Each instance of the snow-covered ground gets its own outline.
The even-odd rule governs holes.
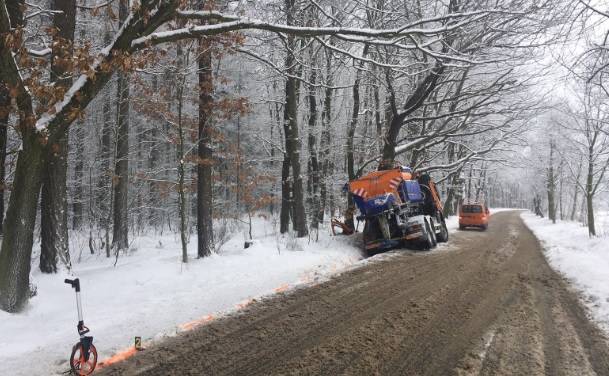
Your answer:
[[[399,254],[399,250],[362,261],[361,236],[330,237],[328,229],[320,230],[319,241],[278,236],[271,222],[256,218],[253,235],[255,243],[247,249],[243,248],[245,229],[238,231],[223,245],[218,253],[203,259],[196,259],[196,238],[189,243],[189,264],[182,264],[179,236],[173,235],[135,238],[128,254],[120,256],[115,267],[113,258],[88,253],[87,239],[78,234],[72,234],[71,245],[74,267],[71,276],[64,272],[53,275],[40,274],[35,260],[32,267],[32,282],[37,286],[37,293],[24,312],[12,315],[0,310],[0,375],[47,375],[66,371],[69,367],[67,361],[72,344],[77,341],[75,300],[73,290],[63,282],[64,278],[80,277],[85,323],[90,326],[101,362],[131,347],[135,336],[141,336],[146,343],[190,329],[220,316],[234,311],[260,297],[321,281],[336,273]],[[454,216],[447,220],[450,233],[458,229],[458,217]],[[439,247],[437,251],[449,251],[450,243]]]
[[[546,218],[540,218],[529,212],[523,212],[521,215],[527,225],[534,233],[543,245],[546,257],[553,268],[563,274],[580,293],[586,306],[590,309],[594,320],[609,334],[609,245],[609,211],[602,211],[596,215],[596,226],[599,237],[589,238],[587,228],[579,223],[567,221],[559,221],[555,224]]]
[[[318,281],[344,269],[362,259],[357,237],[332,237],[320,230],[319,241],[275,236],[271,223],[259,220],[254,230],[254,244],[247,249],[243,249],[244,237],[242,232],[235,234],[221,249],[219,253],[203,259],[196,259],[196,240],[194,236],[189,246],[190,263],[182,265],[179,238],[174,235],[136,239],[129,254],[120,257],[115,268],[113,260],[100,255],[90,256],[85,248],[80,263],[75,263],[72,277],[80,277],[85,323],[90,327],[101,360],[132,346],[135,336],[141,336],[145,342],[192,328],[202,322],[237,309],[253,299],[297,286]],[[34,263],[31,281],[37,286],[37,294],[30,302],[24,313],[12,314],[0,311],[0,375],[47,375],[68,369],[67,359],[72,345],[78,338],[75,325],[77,321],[74,291],[62,281],[69,276],[65,272],[54,275],[42,275]],[[83,239],[74,238],[73,243],[83,243]],[[72,257],[77,260],[79,252],[74,251]]]

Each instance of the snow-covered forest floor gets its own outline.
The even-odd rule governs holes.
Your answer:
[[[540,218],[529,212],[523,212],[521,215],[527,225],[540,241],[545,251],[545,255],[551,266],[565,276],[579,292],[585,304],[590,310],[592,317],[601,327],[609,335],[609,245],[609,211],[601,211],[596,213],[596,221],[598,236],[593,238],[589,238],[587,227],[578,222],[564,221],[558,220],[555,225],[547,218]]]
[[[216,254],[203,259],[196,259],[196,238],[192,237],[189,247],[189,264],[181,264],[180,238],[174,234],[152,237],[139,237],[133,241],[129,254],[120,256],[115,268],[113,257],[108,259],[103,255],[90,255],[84,239],[72,236],[74,268],[71,276],[64,272],[47,275],[40,273],[36,264],[32,268],[32,280],[38,291],[24,312],[18,314],[0,313],[0,375],[35,374],[48,375],[50,369],[60,372],[68,369],[67,359],[73,343],[77,341],[76,325],[77,319],[74,291],[62,281],[67,277],[78,277],[81,281],[85,324],[89,326],[102,360],[132,345],[135,336],[141,336],[145,343],[153,339],[187,330],[211,318],[233,311],[259,297],[322,280],[362,259],[357,237],[331,237],[326,229],[320,230],[318,243],[306,238],[280,237],[276,235],[270,222],[259,220],[254,223],[254,244],[245,250],[243,231],[235,232]]]

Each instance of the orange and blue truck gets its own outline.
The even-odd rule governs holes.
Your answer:
[[[414,173],[409,167],[401,166],[393,169],[370,172],[361,178],[350,181],[346,186],[359,210],[359,214],[356,218],[358,222],[364,222],[363,237],[365,251],[372,254],[398,247],[414,247],[426,249],[434,248],[438,242],[447,242],[449,234],[443,214],[442,205],[439,194],[433,181],[429,175]]]

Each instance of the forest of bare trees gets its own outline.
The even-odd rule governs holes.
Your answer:
[[[535,193],[544,194],[552,217],[576,218],[585,198],[590,234],[594,234],[592,199],[604,187],[609,141],[606,123],[606,39],[599,38],[571,70],[575,100],[556,105],[541,88],[545,70],[536,66],[547,52],[576,37],[588,20],[609,17],[583,1],[531,0],[452,0],[448,1],[340,0],[227,1],[123,0],[55,0],[32,3],[21,0],[0,0],[0,204],[4,214],[0,255],[0,308],[10,312],[19,311],[35,291],[28,281],[32,265],[49,274],[71,266],[69,240],[73,233],[87,234],[87,252],[118,258],[128,250],[133,236],[166,232],[180,233],[183,262],[188,262],[187,244],[195,233],[199,258],[210,255],[231,230],[231,221],[247,221],[257,214],[279,218],[278,231],[314,239],[334,215],[353,221],[353,205],[342,191],[344,183],[368,171],[403,164],[434,175],[445,201],[445,215],[453,215],[461,198],[484,199],[497,206],[530,207]],[[540,134],[538,174],[528,187],[503,178],[501,168],[513,168],[512,152],[524,148],[533,125],[540,122],[540,113],[547,131]]]

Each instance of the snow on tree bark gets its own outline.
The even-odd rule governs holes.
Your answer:
[[[128,73],[119,71],[117,89],[118,91],[116,143],[116,154],[113,181],[113,232],[112,247],[116,253],[128,249],[129,245],[128,238],[128,203],[129,181],[129,153],[130,101],[130,81]],[[129,0],[121,0],[119,4],[119,13],[120,27],[124,23],[129,13]]]
[[[67,132],[58,137],[54,144],[47,146],[46,166],[43,170],[41,200],[41,241],[40,270],[44,273],[57,273],[57,262],[59,258],[67,268],[71,268],[68,240],[68,222],[67,215],[68,207],[66,182],[67,178],[68,136]],[[51,80],[58,90],[67,90],[72,83],[71,70],[65,68],[71,66],[76,18],[76,0],[53,0],[52,9],[61,12],[53,14],[53,26],[56,30],[53,41],[51,60]]]
[[[2,234],[2,228],[4,213],[5,191],[7,193],[5,176],[6,174],[5,169],[7,145],[8,124],[10,112],[11,101],[8,93],[8,89],[3,86],[0,86],[0,234]]]
[[[296,70],[293,52],[296,46],[294,35],[288,35],[286,42],[287,47],[285,64],[289,76],[285,80],[284,131],[287,159],[288,157],[292,179],[291,183],[292,189],[292,221],[297,237],[305,237],[308,233],[306,214],[304,203],[304,193],[300,160],[301,142],[299,136],[297,113],[298,89],[298,83],[295,77]],[[289,27],[294,24],[295,3],[294,0],[285,0],[285,7],[287,16],[286,23]],[[282,198],[282,211],[285,210],[284,204],[289,201]],[[285,228],[285,223],[280,227]]]
[[[205,257],[211,255],[214,246],[212,209],[213,201],[212,197],[213,191],[213,152],[212,147],[213,137],[212,120],[213,92],[214,86],[212,68],[212,55],[211,44],[208,39],[204,38],[199,40],[198,78],[199,92],[198,156],[197,171],[197,225],[198,257]]]

